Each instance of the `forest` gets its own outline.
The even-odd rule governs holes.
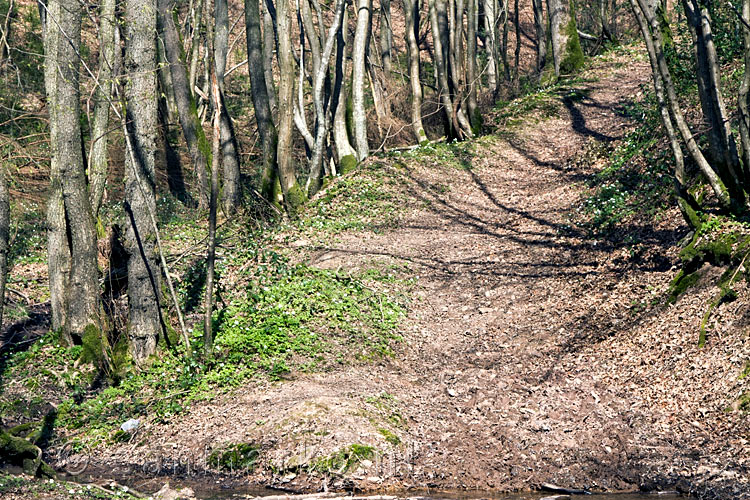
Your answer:
[[[750,0],[100,0],[0,0],[0,498],[136,498],[332,498],[355,495],[370,499],[483,497],[534,498],[618,493],[750,499],[750,126]]]

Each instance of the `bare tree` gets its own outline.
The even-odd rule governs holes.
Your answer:
[[[352,53],[353,62],[352,77],[352,110],[355,146],[357,153],[358,161],[363,161],[369,154],[365,102],[365,79],[367,74],[366,61],[366,54],[369,43],[371,28],[371,20],[372,0],[357,0],[357,21]]]
[[[126,235],[125,247],[128,253],[128,294],[129,310],[128,333],[131,354],[136,363],[141,364],[156,352],[157,341],[162,325],[161,308],[161,277],[156,256],[156,235],[151,218],[156,213],[155,182],[155,166],[156,136],[158,128],[156,69],[156,52],[157,6],[155,0],[125,0],[125,14],[126,42],[124,67],[126,80],[125,91],[127,134],[132,153],[126,157],[125,197]]]
[[[294,59],[292,54],[290,17],[292,11],[291,0],[279,0],[277,8],[276,16],[277,20],[279,77],[278,92],[279,108],[277,153],[278,171],[285,204],[289,213],[294,215],[305,202],[306,197],[297,180],[292,147],[293,129],[293,117],[295,105],[295,97],[294,93],[295,83]]]
[[[555,76],[574,73],[583,65],[583,53],[580,45],[575,16],[570,6],[570,0],[547,0],[548,13],[550,26],[550,34],[553,56],[554,72]]]
[[[228,43],[229,35],[228,0],[214,0],[214,16],[215,20],[214,41],[214,55],[216,78],[218,83],[220,100],[213,104],[221,110],[220,120],[222,165],[223,165],[223,205],[226,213],[231,213],[239,206],[241,194],[240,175],[240,164],[238,146],[234,129],[225,101],[225,85],[224,78],[229,47]]]
[[[89,158],[89,183],[92,214],[96,220],[103,198],[108,170],[108,153],[109,111],[112,92],[115,61],[115,35],[120,32],[116,28],[116,20],[115,16],[116,0],[103,0],[100,7],[99,43],[100,43],[98,80],[92,132],[92,142]]]
[[[2,325],[6,283],[8,272],[9,241],[10,219],[10,209],[7,176],[5,168],[0,168],[0,326]]]
[[[266,199],[279,205],[284,200],[278,198],[281,193],[276,187],[278,183],[276,154],[277,138],[277,132],[272,117],[271,105],[265,77],[266,73],[265,62],[263,55],[263,40],[261,30],[261,22],[259,4],[258,0],[245,0],[245,11],[246,39],[248,58],[248,66],[255,117],[260,135],[263,160],[261,187],[261,192]]]
[[[405,25],[409,71],[409,76],[411,92],[411,125],[418,143],[421,144],[427,141],[427,136],[424,129],[421,111],[423,98],[420,68],[420,57],[418,40],[420,19],[420,0],[403,0],[404,13],[405,17]]]
[[[207,207],[209,194],[208,177],[211,161],[211,152],[209,144],[199,118],[195,99],[190,91],[188,74],[181,57],[182,49],[179,39],[179,33],[175,24],[174,0],[158,0],[159,14],[159,23],[171,76],[173,90],[177,107],[179,120],[198,183],[199,190],[198,195],[199,205],[202,209]]]
[[[69,342],[80,341],[86,335],[100,336],[102,326],[100,314],[96,235],[88,190],[81,137],[79,72],[82,7],[76,0],[63,0],[48,11],[45,46],[51,50],[47,62],[55,74],[47,84],[50,118],[54,128],[51,145],[53,158],[51,165],[51,193],[48,213],[50,258],[49,263],[51,294],[55,294],[52,305],[63,310],[53,313],[53,317],[63,321],[54,327],[62,328],[64,338]],[[52,245],[63,244],[67,250],[51,249]]]
[[[334,16],[327,35],[324,40],[324,48],[321,55],[317,71],[314,75],[313,82],[313,102],[316,120],[316,133],[310,161],[310,171],[306,187],[307,194],[310,198],[319,190],[322,184],[322,166],[324,157],[325,141],[331,126],[332,112],[329,101],[324,102],[324,84],[328,75],[329,63],[336,42],[337,34],[341,28],[346,0],[336,0]]]
[[[357,154],[349,139],[350,133],[347,123],[346,110],[349,99],[349,86],[347,86],[348,76],[347,51],[348,44],[347,39],[348,11],[345,6],[342,23],[343,28],[338,31],[336,37],[336,49],[334,85],[332,99],[332,105],[335,109],[332,130],[337,154],[339,161],[339,173],[345,173],[353,169],[357,163]]]

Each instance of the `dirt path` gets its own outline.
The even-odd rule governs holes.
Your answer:
[[[674,210],[660,224],[628,227],[642,240],[637,255],[570,229],[566,217],[578,202],[583,182],[598,166],[568,164],[592,141],[606,142],[622,137],[630,126],[621,107],[635,99],[649,76],[646,62],[599,61],[572,98],[562,98],[561,114],[479,142],[469,170],[405,166],[414,189],[404,203],[414,210],[396,229],[380,234],[346,233],[331,247],[310,249],[311,263],[322,267],[352,269],[372,262],[406,264],[418,277],[404,338],[394,359],[331,373],[304,376],[290,382],[253,388],[193,409],[176,427],[153,427],[150,442],[165,445],[109,450],[106,460],[140,464],[164,456],[198,457],[219,442],[259,441],[271,466],[258,472],[258,480],[295,487],[322,487],[323,480],[303,476],[298,468],[351,443],[370,443],[383,453],[374,464],[366,463],[349,478],[326,477],[335,488],[354,483],[372,488],[421,486],[505,490],[533,488],[545,482],[607,490],[633,489],[641,485],[699,488],[704,493],[748,491],[748,419],[723,413],[738,387],[737,375],[750,354],[736,314],[723,322],[728,333],[708,349],[699,352],[695,346],[696,308],[712,291],[701,291],[680,308],[650,308],[673,276],[677,243],[686,232]]]

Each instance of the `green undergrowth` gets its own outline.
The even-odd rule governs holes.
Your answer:
[[[495,125],[500,128],[497,132],[501,133],[510,128],[529,123],[529,119],[544,120],[560,115],[565,111],[565,101],[578,101],[586,97],[587,93],[582,87],[586,84],[595,82],[599,79],[595,75],[579,74],[561,78],[554,83],[540,88],[535,85],[530,87],[518,97],[508,101],[497,101],[494,110],[491,114],[491,118]]]
[[[376,160],[367,162],[355,170],[331,183],[320,193],[309,202],[295,222],[296,229],[317,237],[332,235],[348,230],[381,232],[386,229],[393,226],[402,210],[402,205],[399,194],[401,182],[399,172],[388,164]]]
[[[478,144],[491,138],[488,136],[482,136],[470,141],[459,141],[428,143],[413,149],[407,150],[402,152],[396,151],[388,153],[388,156],[404,167],[412,162],[416,162],[426,167],[438,166],[450,169],[451,168],[462,170],[472,170]]]
[[[352,274],[310,267],[302,263],[294,264],[282,253],[240,238],[224,256],[219,272],[233,275],[241,287],[223,291],[224,305],[214,315],[214,352],[210,359],[203,359],[202,329],[196,327],[191,334],[191,354],[187,355],[175,334],[176,349],[167,349],[165,345],[143,371],[131,370],[116,383],[106,381],[101,389],[92,390],[97,382],[97,371],[81,360],[84,347],[62,347],[54,332],[36,341],[28,350],[8,355],[3,361],[3,385],[9,381],[45,398],[45,387],[65,395],[58,408],[57,425],[72,433],[85,445],[131,438],[115,435],[120,424],[128,419],[145,417],[154,422],[165,422],[189,409],[197,401],[209,399],[256,379],[281,380],[303,371],[320,371],[352,363],[363,363],[391,355],[393,343],[400,341],[399,330],[406,302],[403,292],[407,284],[395,269],[368,269]],[[15,413],[28,405],[28,401],[2,392],[0,396],[0,410]]]
[[[167,351],[144,371],[126,376],[119,385],[107,388],[93,397],[77,404],[72,398],[61,405],[59,422],[66,427],[79,430],[92,441],[108,440],[124,419],[144,415],[157,422],[166,421],[183,412],[197,401],[208,399],[258,378],[277,380],[291,376],[294,372],[326,370],[337,365],[367,361],[391,354],[391,344],[399,339],[398,328],[405,309],[397,299],[379,290],[388,277],[373,270],[361,275],[340,275],[335,272],[311,268],[303,264],[290,265],[281,259],[256,274],[245,289],[245,297],[236,299],[215,315],[216,336],[211,360],[200,360],[197,354],[203,351],[202,332],[195,330],[192,339],[193,356]]]
[[[679,255],[682,263],[681,268],[669,287],[667,303],[674,303],[685,291],[699,282],[706,263],[721,268],[723,272],[715,284],[718,290],[708,304],[700,324],[698,346],[703,347],[711,334],[710,319],[714,310],[722,304],[734,301],[739,297],[734,286],[741,280],[750,280],[748,256],[750,258],[750,222],[725,216],[700,214],[701,223]]]
[[[631,223],[655,222],[670,208],[676,204],[672,179],[673,161],[671,152],[662,139],[657,115],[649,97],[643,102],[630,104],[624,111],[637,123],[636,127],[615,143],[592,143],[584,154],[575,161],[572,167],[583,171],[587,177],[585,182],[588,188],[571,219],[576,225],[585,229],[593,237],[607,237]],[[593,163],[602,167],[592,174],[585,173]]]
[[[122,488],[118,488],[117,491],[106,492],[91,485],[67,481],[49,479],[41,480],[27,476],[15,475],[0,473],[0,497],[21,498],[31,499],[36,498],[49,498],[79,500],[87,499],[96,500],[134,500],[138,498]]]
[[[207,461],[209,465],[217,469],[231,472],[240,470],[249,471],[253,470],[259,458],[259,447],[251,443],[237,443],[233,444],[229,444],[214,450],[210,454]]]
[[[354,470],[365,460],[371,460],[375,458],[376,450],[373,446],[358,444],[352,444],[326,456],[320,457],[314,460],[308,467],[308,472],[326,475],[331,473],[344,474]]]

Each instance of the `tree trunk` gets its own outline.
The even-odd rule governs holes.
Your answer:
[[[556,77],[576,72],[583,65],[584,59],[577,30],[574,13],[571,8],[568,0],[547,0],[548,12],[550,23],[550,33],[553,56],[554,69]]]
[[[437,76],[439,98],[446,116],[446,136],[451,139],[458,137],[458,127],[457,123],[454,119],[453,105],[448,78],[448,64],[447,51],[443,44],[448,43],[447,22],[444,0],[430,0],[429,11],[430,16],[434,49],[434,60]]]
[[[193,35],[191,39],[190,58],[190,63],[188,77],[188,91],[195,101],[195,90],[197,79],[201,42],[201,36],[203,17],[202,18],[203,10],[204,0],[198,0],[194,7],[193,20]]]
[[[116,0],[103,0],[101,5],[99,34],[100,42],[98,84],[96,91],[96,100],[92,132],[92,142],[89,159],[89,181],[90,196],[93,218],[97,219],[103,198],[108,170],[108,153],[109,113],[113,84],[113,70],[115,62],[115,42],[116,20],[115,16]]]
[[[190,91],[188,77],[184,64],[181,58],[181,46],[174,18],[174,3],[169,0],[158,0],[160,26],[165,46],[165,52],[169,65],[180,124],[193,165],[194,173],[198,181],[198,194],[199,206],[205,209],[208,204],[208,172],[211,161],[210,147],[199,119],[195,100]]]
[[[217,208],[219,195],[218,176],[220,152],[221,122],[222,109],[219,105],[214,108],[213,127],[213,144],[212,148],[214,161],[211,167],[211,184],[209,208],[209,221],[207,255],[206,287],[205,302],[204,331],[204,352],[206,359],[212,357],[213,345],[212,316],[214,299],[215,260]],[[212,97],[215,103],[220,104],[222,99],[217,76],[219,70],[217,66],[212,81]]]
[[[740,117],[739,124],[742,158],[744,165],[744,174],[746,179],[750,179],[750,29],[747,24],[750,24],[750,0],[743,0],[742,11],[742,15],[744,22],[742,27],[743,33],[744,55],[744,76],[738,94],[738,108]]]
[[[420,71],[420,61],[418,40],[419,32],[418,34],[420,15],[419,0],[403,0],[406,27],[405,30],[409,70],[411,93],[411,124],[418,144],[424,143],[428,140],[423,126],[421,112],[423,98]]]
[[[731,123],[726,111],[721,92],[721,82],[716,51],[711,26],[711,17],[708,9],[700,5],[694,0],[683,0],[683,6],[694,42],[694,54],[696,62],[698,87],[704,118],[707,122],[710,148],[710,163],[717,169],[732,195],[739,203],[744,204],[745,194],[743,190],[744,181],[734,138],[731,129]]]
[[[259,4],[258,0],[245,0],[245,16],[248,65],[254,111],[260,137],[263,156],[263,161],[261,185],[261,192],[266,199],[275,204],[280,205],[284,199],[279,197],[281,193],[275,188],[278,184],[276,155],[277,137],[276,127],[273,122],[268,90],[265,77],[266,71],[263,53],[263,44]]]
[[[515,0],[514,5],[514,20],[515,42],[514,62],[513,81],[513,86],[515,94],[517,95],[520,87],[519,76],[520,53],[521,49],[521,40],[520,17],[519,0]]]
[[[323,52],[320,56],[318,72],[314,75],[313,84],[313,101],[317,125],[315,139],[310,162],[310,172],[306,186],[307,196],[311,197],[318,192],[322,184],[322,163],[324,158],[325,140],[328,135],[332,115],[330,107],[324,101],[324,86],[328,70],[329,62],[335,45],[337,34],[341,28],[344,10],[346,4],[345,0],[336,0],[334,16],[326,38]]]
[[[291,35],[290,16],[292,9],[290,4],[291,0],[280,0],[277,6],[277,18],[279,77],[278,93],[279,105],[277,158],[280,181],[286,207],[289,214],[294,217],[306,200],[304,193],[298,183],[296,176],[296,170],[294,162],[292,142],[293,136],[293,116],[295,104],[294,88],[295,78],[294,62],[291,43]]]
[[[357,22],[353,47],[352,94],[352,110],[355,145],[359,162],[363,161],[369,154],[369,149],[367,133],[365,93],[365,79],[367,75],[366,64],[366,54],[369,43],[371,20],[372,0],[357,0]]]
[[[635,1],[650,28],[647,42],[651,43],[656,61],[669,105],[671,114],[689,153],[705,177],[717,197],[721,206],[727,210],[733,210],[733,200],[723,181],[706,159],[699,147],[692,132],[687,124],[681,110],[669,69],[667,65],[664,50],[664,42],[659,22],[652,8],[643,0],[630,0],[635,9]]]
[[[333,125],[333,136],[339,162],[338,171],[343,174],[353,169],[357,163],[357,153],[350,143],[349,132],[347,125],[346,109],[349,98],[349,92],[346,83],[348,79],[347,59],[346,54],[348,44],[347,43],[348,9],[344,8],[343,29],[338,30],[336,44],[337,50],[336,54],[334,87],[332,99],[335,110]]]
[[[51,203],[55,204],[50,224],[51,232],[63,230],[65,234],[54,234],[55,244],[64,244],[67,248],[69,257],[67,274],[66,289],[55,289],[55,293],[62,293],[66,297],[53,299],[52,304],[65,307],[63,330],[65,339],[80,341],[85,334],[100,335],[101,327],[96,238],[84,163],[80,121],[79,61],[78,53],[80,45],[82,7],[76,0],[65,0],[60,3],[57,19],[48,25],[51,30],[59,30],[55,38],[56,47],[54,69],[57,74],[54,80],[55,93],[50,110],[50,121],[54,122],[53,157],[51,177],[52,187]],[[52,259],[50,277],[62,271],[53,268]]]
[[[8,269],[9,240],[10,218],[10,213],[9,196],[6,171],[4,167],[0,167],[0,326],[2,326],[6,283],[7,279]]]
[[[390,0],[381,0],[380,15],[380,54],[383,67],[383,72],[386,79],[390,79],[393,42],[393,36],[391,20],[391,4]]]
[[[467,4],[467,42],[466,51],[468,98],[468,112],[472,131],[476,134],[480,132],[482,125],[482,119],[477,102],[477,88],[479,81],[476,64],[477,56],[477,35],[476,31],[477,21],[477,0],[469,0]]]
[[[126,235],[125,247],[128,253],[128,292],[129,310],[128,333],[131,354],[135,362],[140,365],[155,353],[161,324],[160,300],[161,296],[161,277],[156,257],[156,235],[150,217],[156,213],[155,182],[155,163],[156,135],[158,128],[156,84],[156,42],[157,16],[155,0],[125,0],[126,47],[125,72],[129,82],[125,87],[127,133],[131,151],[126,160],[125,195]]]
[[[42,3],[43,41],[45,56],[44,76],[48,110],[50,118],[50,144],[52,145],[50,163],[50,186],[47,209],[48,263],[52,329],[60,331],[66,344],[72,345],[73,341],[65,327],[67,320],[67,295],[71,257],[67,237],[67,229],[58,154],[56,149],[58,128],[55,116],[57,92],[58,39],[60,35],[57,23],[61,6],[58,1],[51,1],[45,9]]]
[[[222,163],[223,167],[223,204],[225,213],[232,214],[240,204],[241,193],[240,184],[240,169],[238,145],[232,122],[224,101],[225,90],[224,79],[228,50],[229,25],[227,0],[214,0],[215,25],[214,36],[214,53],[216,76],[219,88],[220,101],[213,104],[221,110],[220,122]]]
[[[541,73],[546,63],[547,53],[547,42],[546,25],[544,15],[544,10],[543,6],[544,0],[533,0],[534,20],[536,36],[536,68],[538,73]]]
[[[262,15],[263,13],[263,46],[264,68],[264,75],[268,92],[269,102],[272,118],[276,116],[278,111],[278,106],[274,82],[273,71],[274,51],[276,50],[277,44],[275,33],[275,24],[271,14],[272,0],[261,0],[263,3]]]
[[[700,226],[701,221],[696,212],[697,205],[687,190],[687,181],[685,173],[684,159],[683,154],[670,114],[663,81],[659,72],[657,56],[649,32],[648,26],[642,14],[635,4],[635,0],[631,0],[631,7],[645,40],[651,66],[654,86],[662,122],[674,156],[675,162],[674,185],[679,207],[684,218],[691,228],[696,229]]]

